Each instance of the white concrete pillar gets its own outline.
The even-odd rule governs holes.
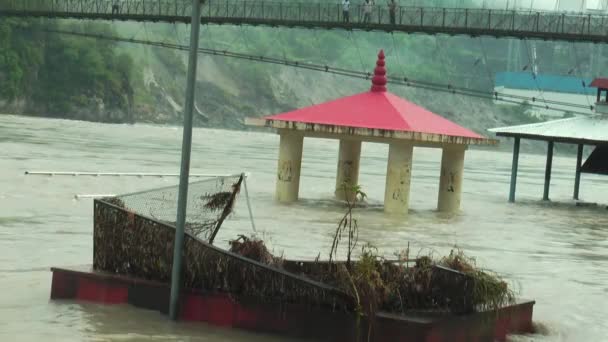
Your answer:
[[[443,148],[441,166],[440,182],[439,186],[438,203],[438,211],[443,212],[451,212],[458,211],[460,207],[464,166],[464,159],[466,146],[462,145],[448,145]]]
[[[413,145],[401,142],[397,142],[389,144],[389,150],[384,203],[384,211],[388,213],[407,215],[408,211],[411,173],[413,149]]]
[[[354,200],[356,194],[351,191],[345,192],[342,187],[343,183],[347,183],[347,189],[359,184],[358,183],[361,150],[361,141],[355,140],[340,140],[339,149],[339,155],[338,159],[335,194],[337,199],[342,200],[346,200],[347,197],[350,201]]]
[[[284,131],[280,133],[280,141],[278,167],[277,173],[276,198],[279,202],[292,202],[297,201],[299,193],[300,174],[303,145],[303,135],[292,132]]]

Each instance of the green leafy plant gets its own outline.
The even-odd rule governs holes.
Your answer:
[[[366,193],[362,191],[360,185],[354,185],[344,182],[339,189],[344,192],[347,206],[347,211],[339,222],[335,232],[329,257],[330,264],[337,255],[339,245],[344,234],[346,233],[348,241],[347,250],[347,268],[351,270],[351,258],[353,250],[356,248],[358,241],[358,225],[357,220],[353,218],[353,208],[358,201],[362,201],[367,197]],[[354,194],[354,199],[350,200],[350,194]]]

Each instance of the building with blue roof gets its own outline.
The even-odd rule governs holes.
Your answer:
[[[513,89],[532,90],[538,91],[539,88],[543,91],[572,94],[582,94],[595,95],[596,89],[588,87],[592,80],[584,78],[580,78],[572,76],[550,75],[535,75],[530,72],[500,72],[496,74],[495,87],[501,87]]]
[[[589,87],[592,79],[583,79],[571,76],[535,74],[528,72],[500,72],[495,75],[495,87],[502,87],[512,89],[533,90],[538,91],[538,89],[547,92],[555,92],[573,94],[584,94],[595,95],[596,89]]]
[[[536,75],[531,72],[500,72],[495,74],[495,83],[494,88],[496,92],[512,95],[522,96],[530,98],[535,98],[536,103],[542,105],[544,100],[551,101],[559,101],[578,104],[585,106],[590,106],[595,102],[596,89],[588,87],[593,80],[571,76],[544,74],[538,74]],[[559,105],[550,105],[553,109],[533,108],[531,115],[539,117],[559,117],[563,116],[565,111],[571,110],[570,106],[561,108]]]

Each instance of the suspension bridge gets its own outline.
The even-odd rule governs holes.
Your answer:
[[[348,22],[344,17],[342,5],[333,3],[226,0],[208,0],[203,3],[201,14],[201,24],[257,25],[327,29],[338,29],[456,35],[507,37],[526,39],[559,40],[563,41],[608,43],[608,16],[603,14],[570,13],[551,11],[457,8],[398,6],[392,14],[386,4],[374,5],[370,16],[366,16],[362,5],[354,4],[350,6]],[[37,17],[178,23],[191,23],[192,4],[188,1],[176,0],[4,0],[0,2],[0,17]]]

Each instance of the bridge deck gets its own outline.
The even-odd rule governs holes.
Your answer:
[[[484,9],[437,8],[427,7],[398,7],[395,13],[395,23],[391,23],[389,9],[384,3],[374,7],[370,20],[366,23],[362,5],[351,5],[349,22],[344,21],[341,5],[328,3],[226,0],[207,0],[203,7],[202,24],[261,25],[325,29],[374,30],[414,33],[507,37],[552,40],[577,41],[607,43],[608,39],[608,16],[602,15]],[[0,16],[64,18],[181,23],[190,23],[191,1],[177,0],[118,0],[118,8],[113,6],[113,0],[1,0],[0,5]]]

